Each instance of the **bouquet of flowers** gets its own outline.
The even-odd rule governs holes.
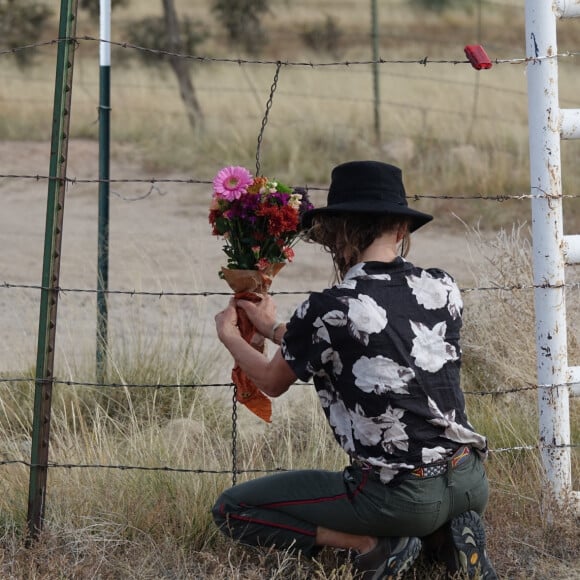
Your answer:
[[[300,216],[312,207],[305,190],[292,189],[282,183],[260,176],[253,177],[247,169],[239,166],[230,166],[220,170],[213,181],[213,194],[209,214],[212,234],[224,238],[223,249],[227,257],[227,266],[221,269],[220,276],[225,279],[237,298],[260,300],[260,296],[269,290],[273,278],[285,264],[294,258],[293,246],[298,239]],[[232,372],[233,383],[238,387],[237,399],[269,423],[271,414],[271,402],[236,365]],[[243,337],[262,353],[265,345],[262,337],[257,337],[254,328],[242,309],[238,309],[238,324]]]
[[[225,242],[223,249],[228,258],[227,265],[228,269],[256,270],[267,273],[274,265],[292,261],[294,254],[292,247],[297,239],[300,217],[302,213],[312,207],[308,199],[305,191],[294,190],[281,183],[262,177],[253,177],[247,169],[238,166],[222,168],[213,181],[214,191],[209,217],[213,235],[222,236]]]

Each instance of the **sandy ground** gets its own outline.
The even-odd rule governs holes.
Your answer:
[[[113,184],[110,205],[110,290],[150,292],[227,292],[226,284],[216,276],[220,266],[225,262],[219,239],[210,235],[207,213],[211,192],[207,187],[167,182],[152,190],[148,183]],[[48,182],[44,180],[0,178],[0,248],[0,374],[6,377],[35,368],[40,292],[36,289],[9,288],[6,284],[41,285]],[[110,300],[109,321],[111,340],[115,345],[161,340],[176,349],[190,331],[201,338],[198,343],[217,355],[221,348],[214,340],[213,316],[227,300],[227,296],[141,296],[113,295]],[[96,289],[98,191],[97,183],[78,183],[68,186],[65,202],[60,286],[65,289]],[[58,308],[56,376],[74,379],[76,370],[90,368],[94,363],[96,315],[96,297],[94,292],[66,292],[61,294]],[[430,224],[415,235],[410,259],[420,265],[442,267],[452,273],[461,284],[471,285],[465,234],[446,232]],[[285,267],[276,279],[272,288],[274,292],[305,292],[327,286],[332,276],[328,256],[311,244],[298,244],[295,262]],[[4,142],[0,144],[0,175],[48,175],[50,143]],[[92,141],[74,141],[69,144],[68,177],[80,179],[95,179],[98,173],[98,144]],[[112,159],[110,176],[114,179],[157,177],[167,179],[211,178],[194,174],[146,175],[138,165]],[[292,294],[278,296],[280,315],[287,315],[304,296]],[[317,205],[323,203],[323,195],[313,200]]]

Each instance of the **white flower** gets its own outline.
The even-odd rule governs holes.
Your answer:
[[[340,439],[340,444],[347,453],[354,451],[354,443],[352,435],[352,424],[350,414],[347,409],[342,400],[331,400],[329,407],[329,423],[334,429],[335,436]]]
[[[296,313],[297,317],[300,319],[304,319],[306,315],[309,308],[310,304],[309,300],[307,299],[297,308]]]
[[[329,334],[327,329],[322,320],[318,317],[313,323],[313,327],[317,329],[314,339],[316,342],[323,341],[329,343],[331,342]]]
[[[433,448],[422,448],[422,463],[427,464],[436,462],[445,459],[446,449],[440,446]]]
[[[363,391],[368,393],[373,392],[380,394],[388,391],[392,391],[398,393],[408,393],[408,384],[415,376],[414,371],[410,368],[399,365],[398,363],[386,357],[380,355],[376,357],[370,358],[364,356],[355,362],[352,370],[355,377],[355,384]]]
[[[364,270],[364,262],[361,262],[350,268],[344,277],[343,282],[350,280],[354,278],[359,277],[366,275],[366,273]]]
[[[454,346],[444,341],[446,330],[446,323],[443,321],[437,324],[431,329],[423,323],[410,321],[411,327],[415,335],[411,355],[415,360],[416,364],[422,369],[433,373],[438,371],[444,366],[447,361],[458,360],[458,354]]]
[[[409,464],[399,463],[395,463],[381,468],[379,477],[381,482],[385,484],[390,483],[397,474],[403,469],[411,469],[415,466]]]
[[[322,320],[326,323],[330,325],[335,327],[344,326],[347,322],[345,313],[339,310],[332,310],[323,315]]]
[[[450,277],[446,275],[443,279],[443,283],[447,286],[449,293],[448,299],[449,298],[447,307],[450,314],[453,319],[455,319],[460,316],[463,307],[463,303],[460,291],[458,287],[455,283]]]
[[[383,449],[388,453],[392,454],[396,449],[408,451],[408,436],[405,430],[408,425],[401,420],[404,414],[404,410],[399,408],[389,406],[385,412],[379,417],[382,427],[386,427],[383,437],[382,444]]]
[[[407,277],[407,282],[416,298],[418,303],[428,310],[434,310],[442,308],[447,304],[448,289],[445,285],[441,283],[441,280],[430,275],[427,271],[423,270],[420,277],[412,275]]]
[[[455,409],[452,409],[446,413],[443,413],[434,400],[428,397],[428,406],[434,417],[428,422],[436,426],[444,428],[443,436],[452,441],[462,444],[472,444],[481,449],[484,449],[486,445],[486,438],[467,428],[455,421]]]
[[[367,295],[359,294],[357,299],[348,299],[348,307],[349,305],[348,317],[360,332],[368,334],[377,333],[383,330],[387,324],[387,318],[385,309],[379,306],[374,299]]]
[[[327,348],[321,355],[321,360],[324,365],[328,362],[332,362],[333,372],[334,375],[337,376],[341,374],[343,369],[343,365],[338,352],[335,351],[331,348]]]
[[[360,441],[365,446],[372,446],[376,445],[380,442],[382,435],[382,430],[377,420],[373,417],[367,417],[358,403],[355,408],[355,412],[352,416],[354,437]]]
[[[288,201],[288,206],[292,208],[293,209],[297,210],[299,209],[301,204],[302,196],[303,195],[295,193],[290,195],[290,197]]]

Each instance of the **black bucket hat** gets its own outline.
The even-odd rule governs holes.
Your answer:
[[[365,213],[379,215],[401,215],[411,219],[410,232],[414,231],[432,220],[433,216],[409,208],[402,180],[402,171],[397,167],[386,163],[375,161],[353,161],[336,166],[332,172],[326,207],[317,208],[304,212],[300,223],[304,229],[311,227],[313,217],[319,215],[333,215],[345,213]]]

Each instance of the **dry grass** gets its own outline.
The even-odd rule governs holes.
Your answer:
[[[375,157],[403,165],[408,192],[456,196],[449,200],[420,199],[420,209],[460,218],[473,227],[470,249],[486,256],[486,267],[473,271],[473,287],[529,285],[531,280],[527,227],[510,225],[527,217],[529,202],[463,201],[457,196],[527,193],[529,186],[524,69],[516,65],[499,65],[481,74],[461,65],[381,65],[381,143],[373,137],[372,78],[369,66],[283,67],[264,138],[262,169],[292,184],[326,184],[329,167],[348,158]],[[231,482],[230,475],[90,468],[50,469],[46,529],[31,549],[23,546],[29,473],[23,465],[0,465],[0,576],[11,579],[122,578],[351,579],[351,571],[329,550],[315,563],[284,553],[249,550],[231,544],[216,533],[208,512],[218,492]],[[273,65],[200,64],[191,72],[205,115],[205,131],[194,136],[188,128],[173,77],[132,63],[122,68],[113,57],[113,155],[128,157],[146,172],[176,171],[206,180],[224,163],[254,165],[256,142],[274,72]],[[159,466],[228,471],[231,466],[231,394],[226,390],[123,388],[97,390],[60,385],[56,390],[50,459],[58,463]],[[468,408],[473,425],[488,435],[492,449],[511,449],[493,454],[488,464],[493,496],[486,516],[490,551],[501,577],[517,579],[576,578],[580,575],[578,519],[553,507],[551,519],[546,516],[541,462],[535,451],[513,449],[536,444],[538,420],[535,389],[512,395],[468,396]],[[463,382],[466,392],[527,387],[535,382],[532,290],[466,294]],[[259,469],[317,467],[339,470],[345,459],[332,440],[312,392],[302,390],[279,408],[275,423],[269,429],[240,413],[238,452],[241,466]],[[120,319],[110,379],[115,383],[186,384],[212,380],[212,369],[225,362],[210,350],[202,352],[194,335],[177,344],[168,329],[134,327],[129,316]],[[464,10],[420,17],[398,2],[381,9],[382,58],[463,57],[463,45],[474,41],[475,12]],[[330,61],[330,56],[309,52],[299,40],[298,31],[330,11],[345,32],[341,58],[369,60],[368,14],[346,2],[296,4],[279,1],[267,24],[273,42],[262,57]],[[5,54],[2,68],[0,130],[3,139],[50,139],[54,50],[43,50],[34,68],[22,73]],[[33,385],[26,381],[16,385],[0,384],[0,461],[18,460],[29,456]],[[95,43],[81,42],[76,65],[73,104],[73,137],[97,138],[98,72]],[[497,6],[485,11],[481,38],[494,57],[517,57],[523,54],[523,1],[508,14]],[[580,181],[577,143],[563,145],[564,186],[567,193],[577,194]],[[123,40],[122,21],[160,11],[158,0],[134,1],[131,11],[119,12],[113,37]],[[574,62],[562,62],[561,97],[568,104],[576,100],[580,90]],[[406,578],[443,579],[441,571],[421,561]],[[92,377],[88,363],[67,359],[66,377]],[[564,22],[561,50],[577,49],[578,30]],[[232,57],[230,48],[215,35],[202,54]],[[209,18],[208,4],[182,1],[177,6],[197,17]],[[577,400],[572,402],[572,441],[578,441],[580,418]],[[568,230],[580,224],[580,217],[573,201],[566,210]],[[571,329],[578,315],[575,289],[569,295]],[[580,346],[571,332],[571,361],[580,358]],[[80,34],[95,34],[95,24],[82,20]],[[573,449],[573,468],[578,489],[579,457]],[[119,302],[115,317],[125,309]]]
[[[118,388],[98,390],[59,386],[54,404],[51,460],[62,464],[163,466],[199,470],[203,473],[85,468],[52,468],[50,474],[45,532],[30,550],[23,547],[28,473],[22,465],[3,466],[1,473],[5,491],[0,498],[0,576],[14,579],[80,577],[117,578],[207,578],[352,579],[352,571],[337,552],[325,550],[318,561],[309,561],[290,554],[247,549],[234,545],[219,535],[211,521],[209,510],[220,490],[231,483],[232,423],[229,390]],[[517,579],[572,578],[578,569],[578,518],[554,505],[548,518],[541,463],[537,452],[526,449],[537,442],[536,391],[532,390],[512,395],[467,396],[470,419],[477,429],[487,434],[494,452],[488,463],[492,494],[486,517],[490,553],[501,577]],[[499,293],[491,311],[486,296],[481,302],[466,295],[467,313],[464,335],[463,385],[466,392],[497,390],[534,383],[532,301],[516,292]],[[237,458],[239,467],[257,469],[319,467],[340,470],[346,459],[333,441],[311,388],[297,386],[292,394],[277,402],[275,422],[268,427],[241,411],[238,416]],[[211,380],[208,368],[185,364],[187,357],[173,357],[175,346],[165,342],[143,345],[137,340],[115,358],[113,381],[144,384]],[[522,227],[494,236],[471,232],[470,247],[490,257],[484,267],[472,273],[477,285],[530,284],[528,231]],[[26,427],[30,422],[32,384],[23,382],[17,389],[3,384],[0,394],[0,436],[3,460],[26,456],[29,444]],[[443,580],[443,569],[422,559],[405,578]],[[572,441],[578,440],[579,412],[572,406]],[[131,352],[140,352],[141,360],[151,359],[150,366],[135,364]],[[574,474],[578,473],[579,457],[573,453]],[[571,357],[578,356],[578,344],[572,344]],[[519,342],[529,336],[530,344]]]

